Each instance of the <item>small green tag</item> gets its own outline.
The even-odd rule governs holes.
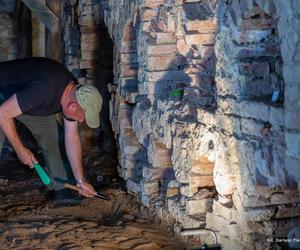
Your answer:
[[[181,97],[183,94],[183,90],[181,89],[175,89],[177,90],[173,90],[171,93],[171,97]]]

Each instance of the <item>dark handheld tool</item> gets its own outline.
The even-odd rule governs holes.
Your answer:
[[[74,185],[67,183],[65,183],[64,186],[66,188],[71,189],[75,191],[80,191],[80,188]],[[95,196],[95,197],[106,200],[111,200],[110,198],[101,194],[98,194],[98,192]]]

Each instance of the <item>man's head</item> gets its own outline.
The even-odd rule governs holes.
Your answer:
[[[79,85],[76,87],[75,94],[76,98],[81,108],[84,109],[85,113],[85,119],[88,126],[92,128],[96,128],[99,127],[100,123],[99,117],[99,113],[101,110],[103,101],[101,96],[98,90],[94,86],[88,85]]]
[[[63,113],[66,120],[71,121],[77,121],[82,122],[86,120],[87,125],[92,128],[97,128],[100,123],[99,118],[99,114],[101,110],[103,101],[101,96],[97,89],[93,86],[89,85],[77,85],[72,81],[67,87],[62,97],[61,102]]]

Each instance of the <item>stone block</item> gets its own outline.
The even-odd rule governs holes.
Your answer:
[[[268,37],[272,36],[271,35],[272,30],[243,30],[241,31],[237,29],[234,29],[233,33],[232,31],[232,36],[234,41],[239,44],[249,44],[259,43],[262,41],[268,41]]]
[[[206,227],[212,229],[219,231],[221,234],[226,235],[228,234],[229,230],[229,221],[228,221],[224,218],[213,213],[206,213]]]
[[[238,47],[235,51],[235,53],[232,58],[236,58],[243,59],[255,57],[270,56],[275,57],[280,55],[280,44],[278,43],[271,42],[266,44],[245,45],[242,47],[238,49]]]
[[[186,43],[189,45],[211,45],[215,44],[216,38],[216,34],[210,34],[201,33],[197,34],[186,34],[185,39]]]
[[[140,185],[139,183],[134,181],[130,179],[128,179],[126,183],[126,185],[127,189],[136,194],[140,193],[141,189],[140,190]]]
[[[174,44],[162,44],[158,45],[149,45],[146,47],[147,53],[150,56],[155,55],[159,56],[160,55],[168,54],[166,55],[170,56],[174,55],[173,56],[177,54],[177,46]]]
[[[270,106],[269,120],[272,125],[272,127],[275,127],[284,126],[284,114],[286,114],[283,109],[284,108],[278,108]],[[299,129],[300,127],[300,121],[299,123]]]
[[[267,19],[263,18],[255,19],[251,18],[253,19],[242,19],[241,22],[241,26],[242,30],[268,30],[276,27],[276,20],[274,19]]]
[[[177,40],[173,32],[157,32],[156,34],[155,32],[156,38],[156,43],[159,44],[176,44]]]
[[[231,221],[232,219],[232,209],[235,209],[233,208],[229,208],[225,206],[219,202],[215,200],[214,199],[212,209],[213,213],[224,218],[228,221]]]
[[[198,192],[198,188],[196,187],[191,187],[188,185],[183,185],[185,186],[181,186],[180,191],[181,194],[187,197],[191,197],[196,193]]]
[[[141,196],[141,201],[143,205],[149,208],[150,207],[152,198],[150,196],[143,194]]]
[[[99,46],[97,42],[88,43],[84,42],[81,42],[81,51],[86,52],[94,51],[96,54],[96,51],[98,47]]]
[[[96,53],[93,51],[83,51],[82,50],[81,55],[82,60],[95,60],[97,57]]]
[[[276,213],[275,218],[280,219],[288,218],[292,218],[299,217],[300,215],[300,207],[298,206],[296,207],[279,207]]]
[[[83,15],[85,16],[81,16],[79,20],[79,24],[83,26],[93,26],[95,25],[95,21],[93,16],[91,15]]]
[[[285,135],[287,148],[286,153],[287,156],[294,157],[298,159],[300,159],[300,134],[298,133],[286,132]]]
[[[269,113],[269,109],[268,105],[262,104],[264,103],[260,103],[253,101],[243,101],[239,103],[239,115],[242,117],[251,118],[264,121],[268,121]]]
[[[121,53],[120,57],[121,63],[128,64],[137,64],[138,62],[138,58],[137,53]]]
[[[208,160],[206,156],[205,158],[204,156],[196,160],[192,160],[192,167],[191,172],[203,175],[212,175],[214,166],[214,163]]]
[[[123,65],[121,68],[120,73],[120,77],[125,78],[129,77],[133,77],[137,76],[138,65]]]
[[[299,120],[300,114],[300,107],[292,109],[285,109],[284,116],[284,123],[286,127],[291,129],[295,129],[299,130],[300,128],[300,118]]]
[[[144,0],[143,7],[154,8],[164,4],[165,2],[165,0]]]
[[[198,187],[213,187],[215,186],[214,182],[213,177],[212,175],[203,175],[195,173],[193,173],[187,178],[189,179],[189,183],[191,187],[191,188]]]
[[[300,184],[300,167],[299,169],[300,164],[300,160],[299,158],[291,157],[285,157],[284,163],[285,167],[286,170],[287,168],[287,172],[290,178],[291,177],[294,181],[298,182],[299,187],[298,188],[300,192],[299,186],[300,188],[299,182]]]
[[[167,179],[171,180],[175,178],[175,176],[173,168],[167,168],[161,169],[163,168],[158,169],[156,168],[152,168],[144,167],[142,172],[143,176],[146,180],[152,180]]]
[[[145,9],[142,11],[141,20],[144,21],[149,21],[155,18],[156,18],[156,17],[158,14],[156,9]]]
[[[197,20],[188,20],[185,22],[185,26],[187,31],[192,31],[194,30],[202,33],[215,32],[216,32],[217,28],[217,22],[215,19],[205,20],[199,20],[195,19]]]
[[[145,80],[154,82],[157,81],[168,81],[181,82],[185,83],[190,81],[190,80],[187,74],[180,70],[167,70],[165,71],[155,71],[145,72]]]
[[[159,182],[157,181],[150,181],[152,182],[145,181],[147,182],[141,181],[140,186],[141,186],[141,190],[143,193],[144,194],[153,197],[158,197],[160,193]]]
[[[84,43],[94,43],[99,42],[100,38],[100,37],[99,33],[82,33],[81,36],[81,42]]]
[[[149,147],[148,154],[148,160],[151,165],[155,168],[164,168],[172,166],[171,158],[171,154],[170,150],[166,148],[166,146],[158,141],[157,139],[153,138],[152,139]]]
[[[94,68],[96,64],[96,61],[94,60],[81,60],[80,63],[80,67],[81,69],[85,69]]]
[[[170,182],[169,180],[168,187],[169,188],[180,188],[181,187],[181,183],[179,183],[179,182],[175,180],[171,180]]]
[[[136,40],[132,40],[130,41],[122,41],[121,46],[120,52],[123,53],[136,53]]]
[[[120,127],[126,129],[131,129],[132,127],[132,109],[130,107],[126,106],[121,106],[118,111],[118,118],[120,123]],[[125,130],[124,131],[125,133]]]
[[[188,215],[192,215],[193,216],[197,215],[202,216],[206,213],[211,211],[212,205],[212,199],[202,199],[200,200],[187,200],[186,203],[186,211]]]
[[[166,197],[170,198],[168,197],[172,197],[176,196],[180,194],[180,189],[175,187],[171,188],[169,187],[167,188]]]
[[[176,56],[152,56],[147,58],[147,67],[148,71],[158,71],[165,70],[174,69],[177,67],[176,62]]]

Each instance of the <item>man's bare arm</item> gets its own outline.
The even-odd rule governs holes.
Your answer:
[[[5,102],[0,106],[0,127],[3,131],[9,141],[14,149],[19,159],[22,163],[31,167],[32,169],[33,165],[33,162],[37,162],[36,158],[34,156],[31,151],[24,147],[22,143],[16,130],[16,127],[14,122],[14,118],[22,114],[22,112],[19,106],[16,96],[16,94],[12,96]]]
[[[65,144],[67,155],[71,165],[74,176],[77,180],[79,179],[83,179],[84,176],[82,162],[82,148],[81,141],[79,136],[78,127],[78,123],[76,122],[71,122],[64,119],[65,142]],[[97,193],[96,192],[92,186],[88,182],[84,181],[83,180],[80,184],[80,188],[81,188],[80,194],[89,197],[93,196]]]

